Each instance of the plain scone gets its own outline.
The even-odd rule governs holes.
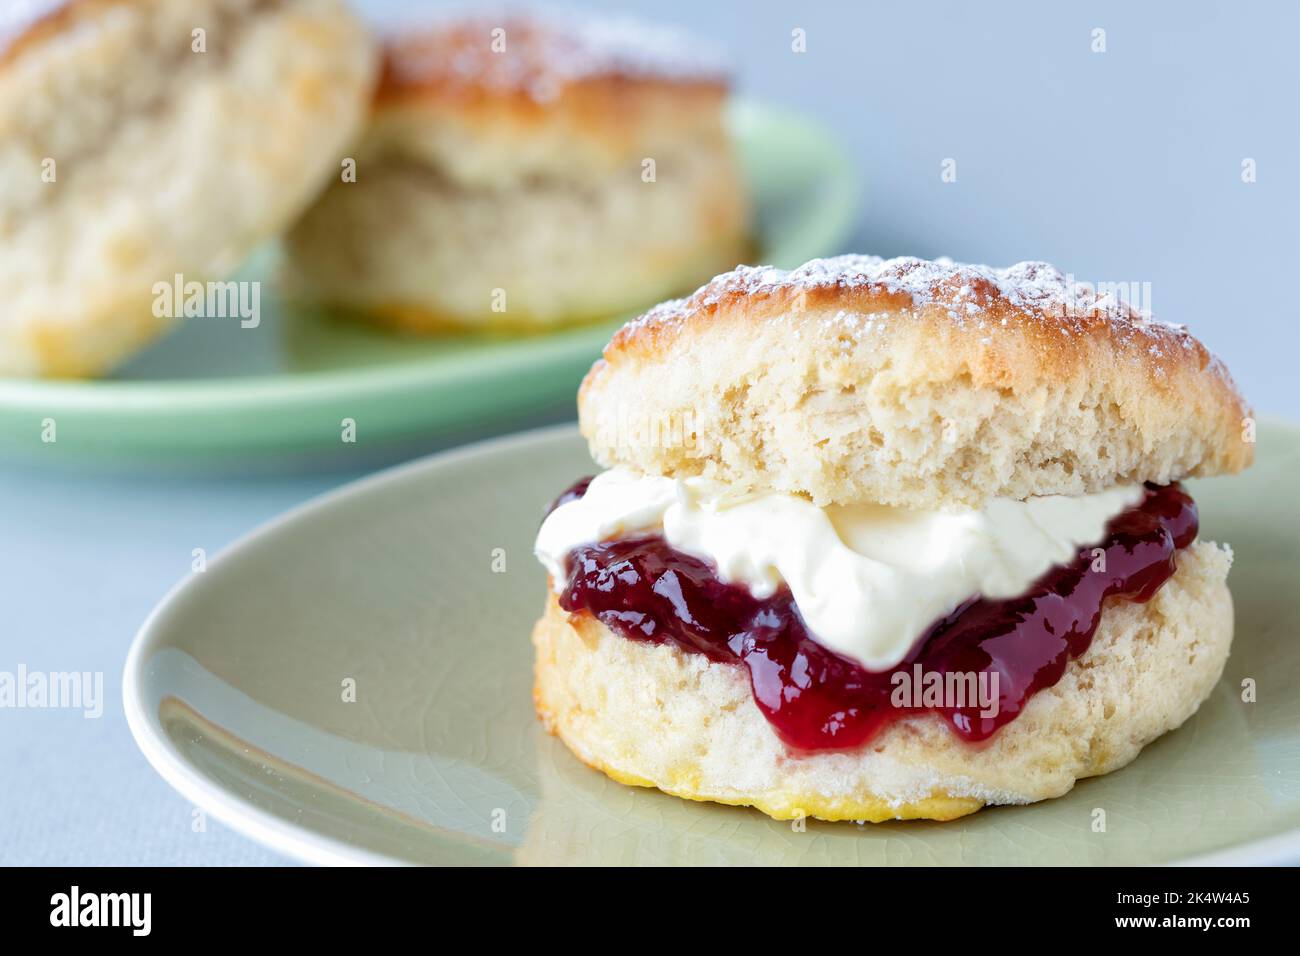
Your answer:
[[[356,181],[335,183],[298,223],[288,238],[287,282],[297,296],[344,306],[385,324],[421,333],[458,327],[537,328],[615,314],[683,291],[742,260],[748,224],[747,199],[724,118],[727,84],[724,68],[691,40],[643,24],[551,13],[446,18],[388,40],[372,117],[357,154]]]
[[[0,30],[0,178],[6,185],[0,204],[0,375],[83,376],[105,372],[166,328],[172,319],[154,315],[154,284],[218,280],[297,216],[340,165],[345,145],[362,124],[378,65],[372,41],[341,0],[67,0],[24,7],[36,14],[5,22]]]
[[[742,268],[719,277],[687,299],[666,303],[623,327],[587,376],[579,396],[581,428],[600,464],[680,477],[703,475],[755,492],[794,493],[824,505],[878,502],[926,510],[980,504],[995,496],[1076,495],[1122,484],[1236,472],[1250,464],[1249,410],[1222,364],[1182,328],[1158,323],[1115,299],[1077,287],[1045,263],[1023,263],[1004,270],[921,260],[849,256],[811,262],[799,269]],[[1022,804],[1062,795],[1080,778],[1111,772],[1133,760],[1144,745],[1187,720],[1211,692],[1226,665],[1233,633],[1229,549],[1199,539],[1176,554],[1177,571],[1146,604],[1107,598],[1094,640],[1055,686],[1036,692],[1021,714],[980,745],[964,742],[935,713],[902,717],[858,750],[804,754],[788,750],[755,704],[746,670],[679,649],[622,638],[587,612],[566,614],[552,592],[533,634],[536,657],[535,705],[542,721],[583,761],[626,783],[654,787],[685,798],[753,806],[776,818],[816,817],[829,820],[952,819],[991,804]]]

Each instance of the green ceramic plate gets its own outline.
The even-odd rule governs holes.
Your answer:
[[[237,320],[191,319],[109,380],[82,382],[0,380],[0,455],[108,464],[163,460],[180,464],[341,452],[340,420],[355,419],[358,438],[369,449],[431,437],[453,438],[464,429],[528,420],[555,408],[570,408],[578,381],[624,318],[551,334],[520,337],[469,335],[438,339],[401,338],[319,311],[306,315],[274,300],[274,282],[263,281],[260,325],[243,330]],[[849,161],[825,132],[795,117],[752,104],[741,104],[732,111],[731,120],[758,210],[755,260],[789,267],[820,255],[842,252],[857,216],[858,183]],[[268,251],[247,267],[244,277],[270,280],[275,256]],[[57,443],[42,442],[44,420],[55,420]]]
[[[1300,858],[1300,555],[1300,509],[1292,490],[1300,456],[1300,430],[1278,425],[1261,429],[1259,463],[1244,476],[1195,484],[1206,536],[1233,544],[1237,634],[1231,659],[1216,693],[1186,725],[1149,746],[1134,764],[1109,776],[1082,782],[1067,796],[1035,806],[988,809],[953,823],[809,824],[802,833],[751,810],[685,802],[653,791],[621,786],[587,768],[541,730],[532,712],[530,625],[544,602],[545,577],[530,553],[544,502],[593,465],[572,428],[545,430],[475,446],[387,471],[309,504],[248,537],[174,590],[143,626],[126,665],[123,696],[133,734],[149,760],[187,799],[249,835],[298,858],[322,862],[713,864],[1015,864],[1145,864],[1209,857],[1220,861],[1263,862]],[[1238,687],[1247,676],[1258,681],[1258,703],[1242,703]],[[1107,832],[1092,832],[1093,808],[1107,809]]]

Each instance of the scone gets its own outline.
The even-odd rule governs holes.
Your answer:
[[[240,263],[254,247],[287,226],[340,167],[346,143],[364,121],[378,64],[373,41],[339,0],[66,0],[18,5],[0,25],[0,224],[0,374],[19,376],[81,376],[106,372],[169,325],[181,308],[158,297],[158,284],[215,282]]]
[[[689,39],[643,24],[551,13],[461,17],[395,36],[385,45],[382,78],[369,128],[358,151],[355,182],[336,182],[289,235],[287,284],[296,296],[336,304],[399,328],[424,333],[456,328],[536,328],[612,315],[679,293],[742,260],[748,220],[746,193],[723,119],[728,83],[721,65]]]
[[[1220,677],[1233,635],[1228,548],[1197,539],[1198,514],[1180,479],[1240,471],[1253,460],[1247,408],[1223,365],[1181,327],[1158,323],[1110,297],[1098,297],[1041,262],[1000,270],[948,262],[847,256],[810,262],[797,271],[742,267],[625,325],[587,376],[579,395],[580,426],[604,472],[560,495],[538,533],[536,551],[549,573],[550,595],[535,632],[537,713],[580,759],[617,779],[693,799],[756,807],[774,817],[838,820],[953,819],[990,804],[1023,804],[1064,794],[1080,778],[1112,771],[1195,712]]]

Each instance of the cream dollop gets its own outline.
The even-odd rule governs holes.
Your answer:
[[[919,511],[876,505],[818,507],[801,497],[782,494],[736,495],[714,481],[638,475],[618,467],[594,477],[585,495],[552,511],[539,530],[534,550],[558,589],[564,584],[566,556],[576,547],[639,533],[660,532],[673,548],[713,563],[724,582],[745,584],[756,598],[770,597],[783,583],[788,586],[813,640],[873,671],[888,670],[902,661],[930,624],[971,597],[1008,598],[1021,594],[1050,567],[1072,560],[1081,546],[1102,541],[1108,520],[1142,500],[1141,485],[1118,486],[1096,494],[992,500],[982,509]]]

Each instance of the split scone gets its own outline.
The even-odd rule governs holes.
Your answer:
[[[746,195],[723,117],[728,81],[715,57],[687,38],[639,23],[550,13],[448,18],[389,40],[371,122],[357,156],[356,181],[335,183],[289,235],[287,283],[296,296],[338,304],[408,331],[431,332],[457,327],[522,329],[618,314],[691,287],[742,260],[748,220]]]
[[[6,10],[0,20],[0,338],[0,375],[82,376],[106,372],[169,325],[178,308],[158,299],[156,285],[220,280],[256,247],[294,219],[340,165],[345,144],[364,120],[378,64],[373,42],[341,0],[42,0]]]
[[[1070,283],[1046,263],[1023,263],[1004,270],[936,261],[849,256],[810,262],[797,271],[742,267],[625,325],[587,376],[579,396],[580,426],[604,472],[561,494],[539,531],[536,548],[551,580],[547,609],[535,629],[537,710],[579,758],[616,779],[693,799],[754,806],[775,817],[867,820],[958,817],[990,804],[1021,804],[1062,795],[1080,778],[1125,766],[1149,742],[1194,714],[1220,677],[1233,635],[1228,549],[1198,539],[1197,507],[1178,483],[1183,477],[1238,472],[1253,460],[1247,409],[1223,365],[1181,327],[1157,323],[1121,302]]]

